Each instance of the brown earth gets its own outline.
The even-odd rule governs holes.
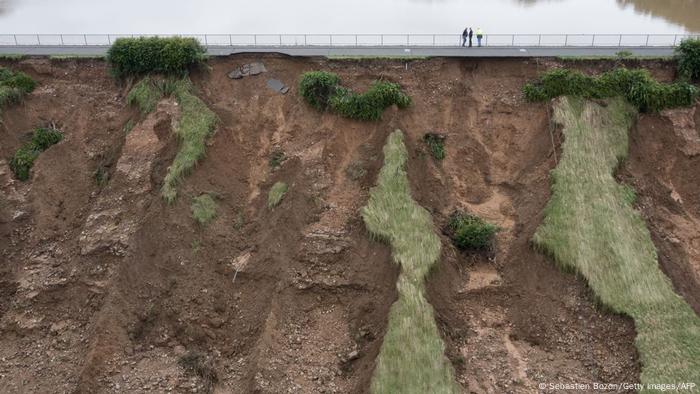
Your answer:
[[[80,392],[359,393],[367,391],[395,292],[398,268],[392,263],[388,247],[369,238],[359,215],[382,162],[381,148],[393,128],[406,132],[414,197],[433,214],[438,227],[455,208],[473,211],[503,228],[491,253],[465,254],[454,250],[444,237],[443,261],[429,280],[429,296],[464,393],[536,392],[538,383],[637,382],[639,374],[631,320],[601,311],[583,282],[559,270],[528,245],[549,196],[548,171],[555,166],[561,136],[550,131],[546,105],[525,104],[518,93],[523,83],[548,67],[562,66],[554,60],[513,60],[337,61],[249,55],[210,60],[211,69],[192,75],[199,95],[222,120],[208,145],[207,156],[183,182],[179,199],[169,206],[159,196],[160,185],[178,144],[170,131],[180,115],[176,103],[164,98],[155,112],[144,118],[124,103],[129,84],[114,83],[103,62],[26,59],[10,65],[35,77],[40,85],[22,104],[3,110],[0,131],[0,258],[0,386],[7,393]],[[633,133],[630,159],[623,173],[639,184],[640,202],[660,251],[661,262],[681,294],[697,305],[690,273],[696,274],[698,194],[692,169],[698,166],[677,134],[690,133],[671,115],[643,116]],[[297,95],[295,84],[301,72],[319,69],[334,71],[352,88],[363,89],[378,77],[400,83],[415,101],[408,110],[388,109],[380,123],[355,122],[312,110]],[[65,131],[65,140],[40,155],[29,182],[14,182],[6,162],[34,127],[53,121]],[[206,227],[196,224],[190,215],[191,198],[210,192],[218,201],[218,217]],[[446,134],[447,158],[438,164],[427,155],[421,139],[427,131]],[[233,81],[225,76],[234,67],[257,60],[264,61],[268,73]],[[266,208],[267,190],[277,181],[287,182],[290,190],[276,209]],[[266,78],[278,78],[292,87],[286,96],[265,87]],[[665,63],[648,63],[656,77],[671,78]],[[656,185],[671,185],[683,203],[667,199]],[[269,165],[271,153],[282,150],[286,158],[276,170]],[[659,172],[644,158],[650,155],[663,157],[664,172]],[[598,72],[613,64],[577,63],[576,67]],[[104,186],[94,180],[97,169],[109,176]],[[649,127],[656,125],[667,133],[649,133]],[[669,219],[663,208],[683,219]]]

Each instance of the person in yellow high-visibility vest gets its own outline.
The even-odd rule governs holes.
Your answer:
[[[481,47],[482,45],[483,31],[480,29],[482,28],[477,28],[476,33],[478,45],[478,47]]]

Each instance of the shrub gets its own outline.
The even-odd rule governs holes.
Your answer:
[[[684,82],[680,82],[669,84],[660,83],[653,79],[647,70],[631,70],[624,68],[617,69],[604,73],[598,77],[592,77],[579,72],[566,69],[559,69],[550,71],[542,75],[538,81],[526,84],[523,88],[524,97],[529,101],[542,101],[565,95],[576,96],[591,99],[598,99],[622,96],[643,112],[656,112],[668,108],[691,106],[698,94],[698,89],[692,85]]]
[[[676,50],[676,57],[678,61],[678,72],[680,77],[689,80],[700,80],[700,39],[690,39],[686,40],[683,40]]]
[[[498,227],[485,222],[479,217],[461,212],[455,212],[451,217],[447,226],[448,232],[455,245],[461,249],[484,249],[490,245],[495,233],[499,231]]]
[[[179,365],[188,372],[196,375],[201,378],[207,392],[211,391],[213,387],[218,381],[218,375],[215,369],[212,361],[207,358],[204,354],[198,352],[190,351],[177,360]]]
[[[29,180],[30,170],[39,153],[47,149],[51,146],[61,141],[64,135],[59,131],[53,128],[37,128],[32,137],[31,141],[25,144],[17,150],[14,156],[10,159],[9,164],[10,168],[18,180],[24,181]]]
[[[429,150],[432,156],[437,160],[442,160],[446,157],[444,145],[445,136],[439,134],[433,133],[426,133],[423,139]]]
[[[367,92],[360,94],[355,93],[350,90],[339,85],[341,79],[335,74],[326,72],[317,71],[304,73],[300,82],[300,93],[305,100],[316,109],[323,111],[330,109],[341,115],[352,119],[365,120],[379,120],[383,111],[390,106],[395,104],[400,108],[407,108],[411,102],[410,97],[403,93],[399,85],[395,83],[378,81],[374,82]]]
[[[141,37],[137,38],[121,38],[116,40],[108,52],[107,59],[111,66],[113,74],[117,77],[133,76],[151,73],[185,75],[190,68],[203,60],[205,51],[196,39],[179,37]]]
[[[273,208],[277,206],[281,201],[284,196],[288,190],[287,184],[282,182],[276,182],[272,187],[269,192],[268,197],[268,208]]]
[[[0,67],[0,107],[19,102],[25,94],[32,92],[36,85],[35,81],[25,73],[19,72],[14,72],[4,67]]]
[[[337,75],[329,72],[319,71],[308,72],[303,74],[299,84],[300,94],[308,103],[318,110],[325,111],[328,107],[329,101],[336,92],[340,80]]]
[[[217,214],[217,205],[213,198],[208,194],[204,194],[194,198],[191,206],[192,214],[193,218],[200,224],[206,224],[215,218]]]

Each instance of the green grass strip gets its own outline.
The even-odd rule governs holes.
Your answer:
[[[136,105],[140,109],[141,113],[145,115],[153,111],[164,94],[161,88],[148,76],[146,76],[132,88],[127,97],[127,103],[130,105]]]
[[[642,217],[634,209],[627,189],[615,181],[613,173],[628,151],[628,132],[637,111],[621,99],[609,99],[606,106],[570,97],[562,97],[556,103],[554,109],[554,121],[562,125],[565,139],[561,161],[552,173],[552,197],[545,210],[545,217],[534,237],[534,243],[552,256],[563,269],[572,270],[582,275],[602,303],[614,312],[629,315],[634,319],[637,333],[636,342],[642,367],[641,380],[642,384],[690,382],[700,383],[700,319],[683,299],[675,293],[669,280],[658,267],[656,251]]]
[[[408,179],[404,168],[407,160],[407,152],[402,131],[398,130],[391,134],[384,148],[384,165],[380,172],[377,185],[371,190],[368,204],[361,211],[365,224],[371,234],[391,244],[394,260],[402,269],[397,285],[399,298],[391,307],[387,331],[380,352],[371,385],[372,393],[459,393],[452,368],[444,354],[445,346],[438,332],[432,307],[425,298],[424,280],[429,271],[438,261],[441,250],[441,242],[434,229],[430,214],[412,199]]]
[[[206,139],[212,134],[215,129],[218,119],[202,100],[192,93],[192,85],[188,78],[184,78],[173,83],[167,90],[171,90],[180,106],[181,116],[175,132],[181,141],[181,146],[173,162],[168,169],[161,191],[163,197],[169,204],[177,198],[177,186],[182,178],[186,175],[205,154],[205,147]]]

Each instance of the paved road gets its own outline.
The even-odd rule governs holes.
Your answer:
[[[442,47],[395,47],[387,46],[375,47],[365,46],[361,47],[295,46],[282,47],[276,46],[245,47],[223,46],[208,46],[208,53],[213,56],[225,56],[238,53],[279,53],[295,56],[362,57],[403,57],[407,56],[428,57],[557,57],[561,56],[584,57],[615,56],[618,51],[630,51],[634,56],[651,57],[664,57],[673,55],[673,47],[486,47],[478,48]],[[0,55],[81,56],[100,56],[105,54],[110,46],[0,46]]]

